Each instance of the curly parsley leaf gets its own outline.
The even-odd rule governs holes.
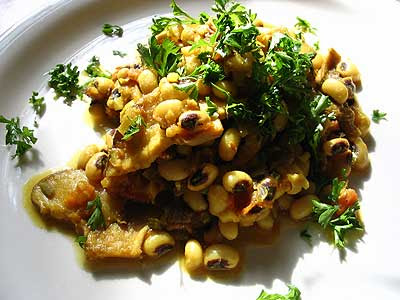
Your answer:
[[[180,51],[180,47],[174,44],[171,40],[167,39],[164,40],[160,46],[154,36],[149,39],[149,46],[147,47],[142,44],[138,44],[137,50],[141,56],[143,63],[149,67],[153,68],[157,71],[159,75],[163,77],[167,75],[168,73],[176,71],[179,61],[181,57]]]
[[[141,127],[145,127],[147,126],[142,116],[138,115],[134,120],[131,120],[131,123],[127,130],[122,138],[124,141],[128,140],[134,135],[140,131]]]
[[[334,240],[334,245],[338,248],[345,248],[345,237],[346,233],[352,230],[363,230],[363,226],[355,214],[360,208],[358,200],[353,205],[349,207],[341,214],[337,216],[340,207],[337,203],[340,193],[346,186],[346,181],[340,181],[336,177],[332,182],[332,189],[331,193],[328,197],[328,200],[333,204],[322,203],[315,200],[312,201],[313,205],[313,214],[317,221],[324,229],[327,228],[333,232]]]
[[[87,205],[87,210],[92,210],[92,213],[90,217],[87,222],[87,224],[90,228],[92,230],[97,230],[97,229],[105,226],[105,222],[103,214],[101,209],[102,205],[100,197],[97,195],[94,200],[88,202]]]
[[[114,56],[120,56],[122,58],[128,55],[127,54],[127,53],[117,50],[113,50],[112,52]]]
[[[301,294],[300,290],[296,287],[292,285],[288,285],[289,290],[288,294],[284,295],[278,294],[270,294],[266,292],[263,290],[256,300],[301,300]]]
[[[6,124],[6,132],[5,141],[6,145],[16,145],[15,153],[12,157],[12,159],[23,156],[28,150],[32,148],[32,145],[36,143],[38,139],[34,135],[34,131],[25,126],[23,126],[21,130],[20,125],[20,120],[18,117],[9,119],[6,118],[2,115],[0,115],[0,123]]]
[[[87,240],[87,237],[85,236],[77,236],[75,240],[75,243],[76,241],[83,250],[85,245],[85,244]]]
[[[33,109],[37,115],[42,115],[43,113],[45,108],[44,97],[38,97],[39,93],[37,91],[33,91],[31,96],[28,101],[32,106]]]
[[[312,34],[316,34],[316,28],[311,26],[311,24],[306,20],[299,17],[296,17],[297,21],[296,25],[295,23],[295,28],[299,30],[304,33],[306,33],[308,32]]]
[[[176,4],[175,0],[172,0],[170,6],[173,9],[173,13],[174,15],[179,17],[180,16],[184,17],[191,21],[195,23],[198,21],[192,17],[180,7]]]
[[[93,56],[90,60],[88,65],[85,70],[86,73],[91,77],[100,77],[111,78],[111,73],[102,69],[99,58],[97,56]]]
[[[225,75],[223,67],[210,58],[208,53],[204,52],[199,55],[199,58],[202,62],[202,64],[195,69],[190,75],[190,76],[203,79],[205,84],[207,84],[216,83],[216,82],[224,79]]]
[[[82,88],[79,84],[79,72],[77,66],[74,66],[70,63],[66,65],[62,64],[57,64],[55,68],[49,71],[50,79],[48,82],[49,86],[54,89],[57,98],[64,97],[64,102],[69,105],[78,97],[82,97]]]
[[[122,37],[123,35],[123,28],[117,25],[112,25],[107,23],[103,25],[103,27],[102,32],[107,36],[111,37],[115,36]]]
[[[210,99],[211,98],[207,96],[206,98],[205,96],[205,100],[207,105],[207,110],[206,110],[209,116],[211,116],[215,114],[218,110],[218,108],[216,104]]]
[[[383,112],[381,112],[377,109],[375,109],[374,111],[373,109],[372,117],[372,121],[376,123],[378,123],[382,120],[388,120],[386,119],[387,113]]]

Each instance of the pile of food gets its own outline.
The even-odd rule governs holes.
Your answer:
[[[295,221],[313,220],[332,233],[334,244],[339,247],[345,246],[345,234],[350,230],[363,230],[357,211],[359,207],[357,192],[347,187],[348,178],[352,170],[362,171],[369,167],[368,150],[363,138],[368,134],[370,121],[360,108],[356,92],[361,83],[358,68],[330,47],[325,54],[318,51],[318,44],[309,45],[306,37],[316,32],[308,22],[299,17],[294,28],[273,25],[257,19],[255,14],[237,2],[216,0],[213,8],[214,16],[202,13],[195,19],[172,1],[174,17],[154,17],[148,44],[138,44],[139,61],[118,67],[112,73],[104,72],[95,57],[85,72],[93,78],[85,85],[84,92],[106,115],[113,127],[106,133],[104,145],[88,145],[80,154],[77,168],[58,172],[43,179],[33,189],[31,199],[43,215],[73,224],[78,235],[77,239],[88,259],[159,257],[179,245],[184,245],[185,266],[191,272],[203,269],[224,270],[236,268],[240,259],[232,241],[240,237],[243,229],[268,232],[277,229],[282,218],[288,216]],[[56,75],[74,70],[71,65],[51,71],[50,87],[59,88]],[[70,101],[72,93],[60,94]]]

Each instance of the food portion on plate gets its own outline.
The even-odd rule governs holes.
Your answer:
[[[174,17],[157,17],[153,19],[148,45],[138,44],[139,61],[117,67],[112,73],[103,70],[96,56],[83,73],[93,78],[82,87],[78,85],[78,69],[70,65],[59,65],[50,72],[50,86],[69,103],[83,92],[91,99],[91,103],[105,113],[108,123],[114,125],[104,136],[105,145],[89,145],[81,152],[76,168],[57,172],[41,180],[33,188],[31,199],[42,215],[72,224],[79,235],[77,239],[88,259],[158,257],[181,245],[184,249],[185,265],[190,272],[201,270],[229,270],[237,267],[241,256],[233,244],[244,232],[276,232],[282,219],[288,216],[295,222],[311,221],[319,224],[332,235],[334,244],[340,248],[345,246],[347,231],[364,230],[358,213],[359,203],[356,191],[348,187],[348,178],[352,170],[363,171],[369,167],[368,150],[364,140],[369,130],[370,120],[362,111],[356,93],[361,84],[360,74],[356,66],[332,48],[323,53],[318,51],[318,42],[312,45],[306,41],[316,30],[299,17],[294,28],[274,25],[256,18],[255,14],[237,2],[216,0],[212,8],[214,16],[203,12],[195,19],[172,1]],[[123,32],[118,26],[107,24],[108,35],[122,36]],[[309,233],[303,231],[302,236],[309,237]]]

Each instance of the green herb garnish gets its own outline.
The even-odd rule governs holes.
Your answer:
[[[33,109],[37,115],[42,115],[44,111],[45,108],[44,97],[38,97],[39,93],[35,91],[33,91],[32,94],[32,96],[30,97],[28,102],[31,104]]]
[[[1,115],[0,116],[0,123],[6,124],[6,132],[5,141],[6,145],[16,145],[15,153],[12,157],[13,160],[16,156],[20,157],[23,156],[28,150],[32,148],[32,145],[36,143],[38,139],[34,135],[34,131],[25,126],[23,126],[21,130],[20,125],[20,121],[19,117],[8,119]]]
[[[381,112],[377,109],[375,110],[373,110],[372,117],[373,122],[378,123],[382,120],[386,120],[387,113],[383,112]]]
[[[113,50],[113,55],[118,56],[120,56],[122,58],[128,55],[126,54],[128,53],[125,53],[121,51],[117,50]]]
[[[156,70],[160,76],[165,77],[168,73],[176,71],[179,61],[181,57],[180,51],[180,47],[174,44],[171,40],[167,39],[164,40],[161,45],[157,43],[156,37],[152,36],[149,40],[149,46],[147,47],[142,44],[138,44],[138,49],[137,49],[141,56],[144,64]]]
[[[296,25],[295,23],[295,28],[299,30],[304,33],[306,33],[308,32],[312,34],[316,34],[316,28],[311,26],[311,24],[307,21],[299,17],[296,17],[297,21]]]
[[[140,131],[141,127],[145,127],[147,126],[142,116],[138,115],[134,120],[131,120],[131,123],[127,130],[122,138],[124,141],[128,140],[134,135]]]
[[[79,72],[77,66],[74,66],[70,63],[66,65],[62,64],[57,64],[56,67],[49,72],[50,78],[48,82],[49,86],[54,89],[57,98],[60,97],[64,97],[64,102],[69,105],[78,97],[82,97],[82,87],[78,84],[79,80]]]
[[[87,237],[85,236],[77,236],[75,240],[75,243],[76,241],[83,250],[85,245],[85,244],[87,240]]]
[[[347,232],[354,230],[363,230],[363,226],[356,216],[356,212],[360,207],[358,201],[348,208],[341,214],[335,217],[340,208],[337,202],[341,191],[346,187],[346,181],[340,181],[336,177],[332,182],[332,189],[331,193],[328,197],[328,199],[332,204],[323,203],[313,200],[313,210],[314,216],[319,224],[325,229],[326,228],[332,230],[334,237],[334,245],[338,248],[345,248],[345,236]]]
[[[289,290],[288,294],[284,295],[276,294],[269,294],[263,290],[256,300],[300,300],[301,298],[301,294],[300,290],[296,287],[292,285],[288,285]]]
[[[123,30],[120,26],[116,25],[107,24],[107,23],[103,25],[103,27],[102,32],[107,36],[111,37],[115,36],[122,37],[124,31]]]
[[[206,100],[207,108],[207,112],[209,115],[210,116],[214,115],[218,110],[218,108],[216,104],[212,101],[211,101],[210,97],[207,96],[205,99]]]
[[[105,227],[105,222],[103,214],[101,209],[102,205],[100,197],[97,195],[95,199],[87,203],[87,210],[93,210],[91,215],[87,222],[87,224],[90,228],[92,230],[96,230],[101,227]]]
[[[101,67],[99,58],[96,56],[94,56],[90,59],[89,64],[86,68],[85,71],[90,77],[100,77],[111,78],[111,76],[110,72],[103,70]]]
[[[198,90],[196,82],[189,82],[191,81],[183,83],[182,83],[174,85],[174,88],[178,90],[182,91],[189,95],[190,98],[196,100],[198,99]]]

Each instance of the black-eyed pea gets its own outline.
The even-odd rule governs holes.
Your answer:
[[[110,79],[102,77],[97,77],[93,82],[93,83],[89,85],[85,92],[87,96],[88,96],[94,100],[100,101],[105,100],[110,96],[111,92],[114,88],[114,82]]]
[[[165,160],[161,161],[158,165],[158,171],[160,175],[160,176],[169,181],[178,181],[186,179],[190,175],[191,171],[191,167],[190,163],[186,160],[180,159],[176,159],[172,160]]]
[[[104,170],[108,161],[108,156],[109,155],[104,152],[99,152],[95,154],[88,160],[88,161],[85,168],[85,173],[87,177],[90,181],[95,181],[93,182],[100,181],[104,176]]]
[[[151,71],[147,69],[146,69],[142,71],[138,77],[138,82],[140,89],[143,94],[147,94],[151,92],[157,87],[158,87],[158,82],[156,74],[155,74]]]
[[[362,138],[358,137],[354,142],[354,144],[353,149],[354,147],[353,155],[352,168],[362,171],[368,167],[370,162],[369,163],[368,149]]]
[[[100,151],[99,147],[95,144],[94,144],[86,146],[81,152],[80,152],[77,165],[77,168],[81,169],[85,169],[87,163],[92,156]]]
[[[175,99],[168,99],[170,100],[165,100],[159,103],[155,108],[153,112],[153,118],[158,122],[159,122],[162,128],[166,128],[176,123],[183,110],[184,106],[181,100]]]
[[[322,92],[327,95],[328,95],[333,98],[336,103],[341,104],[345,103],[348,98],[348,92],[347,88],[344,83],[339,80],[332,78],[327,78],[323,83],[321,87]]]
[[[186,269],[190,272],[198,269],[202,266],[203,262],[203,250],[200,244],[197,240],[192,239],[188,241],[187,241],[185,245],[184,256],[185,254],[185,259],[184,261]]]
[[[218,175],[218,169],[215,165],[208,163],[206,163],[202,168],[197,171],[189,178],[188,183],[188,189],[192,191],[200,191],[208,187],[214,182]]]
[[[360,73],[356,65],[350,61],[342,61],[337,65],[336,69],[342,77],[351,77],[354,83],[357,85],[359,84],[361,79],[360,77]]]
[[[257,225],[262,229],[265,230],[269,230],[273,228],[274,223],[274,219],[272,214],[269,214],[269,215],[260,220],[257,221]]]
[[[314,70],[316,70],[320,69],[323,63],[324,63],[324,59],[325,59],[323,54],[319,53],[318,52],[312,61],[313,66]]]
[[[237,91],[236,87],[233,83],[233,82],[226,80],[221,80],[223,81],[218,81],[216,84],[216,86],[225,91],[228,92],[234,97],[237,95]],[[212,90],[213,93],[217,98],[225,100],[227,95],[213,85]]]
[[[187,111],[180,115],[178,123],[178,126],[186,130],[193,131],[195,131],[200,128],[207,123],[211,121],[210,117],[209,116],[206,112],[199,110],[194,110],[192,111]]]
[[[348,91],[348,99],[354,99],[354,97],[356,90],[356,86],[353,81],[351,77],[346,77],[340,80],[345,84],[345,85]]]
[[[224,244],[217,244],[209,246],[205,251],[203,263],[205,267],[211,270],[227,270],[235,268],[238,265],[240,257],[238,251],[232,247]]]
[[[308,217],[312,214],[313,210],[313,205],[312,201],[314,200],[319,201],[319,199],[316,195],[310,194],[311,195],[306,195],[294,200],[289,210],[290,216],[293,220],[298,221],[302,220]]]
[[[208,207],[207,201],[205,200],[203,195],[202,193],[188,190],[187,189],[184,193],[183,198],[184,200],[192,210],[198,212],[206,210]]]
[[[232,222],[230,222],[224,223],[220,221],[218,224],[219,230],[223,237],[224,237],[228,240],[233,240],[237,238],[238,234],[238,223]]]
[[[220,185],[212,185],[208,190],[208,197],[209,209],[210,213],[216,216],[223,212],[225,210],[226,210],[229,204],[229,195],[224,188]]]
[[[280,132],[284,130],[285,129],[288,122],[288,115],[284,113],[278,113],[274,119],[273,118],[273,123],[275,128],[277,132]]]
[[[355,115],[355,124],[358,128],[360,130],[361,136],[361,137],[365,137],[368,133],[369,132],[370,122],[371,122],[368,116],[366,115],[358,108],[358,110],[356,114]]]
[[[248,227],[253,226],[256,221],[257,221],[258,217],[258,215],[256,214],[249,214],[240,217],[240,226],[243,227]]]
[[[232,161],[237,152],[240,143],[240,139],[241,139],[239,131],[235,128],[228,128],[230,129],[226,130],[221,138],[219,145],[218,152],[221,159],[225,161]]]
[[[348,150],[350,146],[349,141],[345,138],[335,138],[325,142],[323,145],[323,149],[324,153],[328,156],[331,156],[339,154],[344,152]]]
[[[146,239],[143,244],[143,250],[146,255],[153,257],[157,256],[157,257],[161,256],[170,251],[174,248],[175,244],[175,242],[173,238],[170,234],[166,232],[156,231],[151,231],[148,235]]]
[[[242,171],[231,171],[226,173],[225,173],[222,180],[223,186],[224,187],[226,191],[233,193],[238,192],[242,192],[247,191],[252,188],[253,184],[252,178],[246,173]]]

